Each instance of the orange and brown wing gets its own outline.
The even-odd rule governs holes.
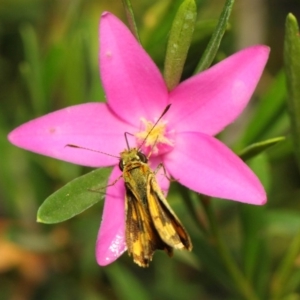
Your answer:
[[[171,257],[172,253],[172,249],[169,246],[164,244],[153,225],[152,220],[147,207],[140,200],[136,198],[128,187],[126,187],[126,242],[128,250],[128,254],[133,256],[133,261],[142,267],[147,267],[152,259],[154,253],[156,249],[160,249],[165,250]]]
[[[192,246],[191,239],[178,218],[174,212],[169,205],[160,188],[153,173],[148,177],[149,182],[147,186],[147,195],[150,214],[153,221],[155,227],[161,239],[168,245],[176,249],[186,249],[190,251],[192,250]]]

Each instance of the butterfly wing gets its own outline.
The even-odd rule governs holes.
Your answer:
[[[133,256],[133,261],[142,267],[148,267],[151,260],[156,249],[160,249],[165,250],[170,257],[172,254],[172,248],[165,244],[160,237],[153,224],[147,205],[144,205],[142,200],[138,198],[138,195],[134,195],[132,191],[126,186],[126,242],[128,250],[128,254]]]
[[[191,239],[178,218],[174,212],[169,205],[159,186],[157,182],[154,174],[150,174],[148,178],[149,182],[147,186],[147,195],[150,214],[153,221],[155,227],[160,237],[165,243],[171,247],[178,249],[186,249],[190,251],[192,250],[192,246]]]

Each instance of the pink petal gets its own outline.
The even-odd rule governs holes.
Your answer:
[[[167,104],[168,94],[164,81],[158,69],[151,59],[124,24],[112,14],[106,12],[102,14],[100,25],[100,52],[99,54],[101,79],[104,87],[109,105],[116,114],[122,119],[131,124],[135,124],[142,117],[149,119],[155,115],[159,116]]]
[[[121,177],[114,185],[107,188],[102,219],[96,245],[96,258],[99,265],[104,266],[109,264],[116,260],[126,250],[125,231],[125,191],[124,182]],[[121,173],[117,165],[113,170],[108,183],[110,184],[120,177]]]
[[[113,165],[118,163],[118,158],[95,152],[82,149],[76,149],[65,146],[68,144],[72,144],[111,154],[117,156],[126,146],[124,135],[125,131],[133,132],[137,130],[129,125],[121,121],[108,109],[107,105],[100,103],[87,103],[65,108],[30,121],[13,130],[8,137],[9,141],[13,144],[24,149],[63,160],[82,165],[96,167]]]
[[[246,106],[260,78],[269,55],[269,48],[265,46],[254,46],[236,53],[209,69],[185,81],[172,91],[170,95],[170,102],[173,103],[168,116],[171,123],[177,131],[199,131],[210,135],[214,135],[219,132],[227,125],[235,120]]]
[[[197,192],[211,196],[229,199],[251,204],[260,205],[266,203],[266,195],[263,187],[257,177],[245,163],[227,147],[215,138],[201,133],[182,133],[177,135],[176,140],[176,146],[173,151],[166,155],[164,162],[165,166],[174,178],[178,179],[180,183]]]

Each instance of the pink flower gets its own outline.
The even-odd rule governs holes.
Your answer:
[[[11,132],[8,137],[11,143],[19,147],[38,153],[85,166],[96,167],[114,166],[109,181],[112,182],[121,175],[117,158],[81,149],[65,147],[69,143],[119,156],[126,146],[124,132],[135,134],[129,141],[131,147],[138,146],[148,130],[161,114],[166,106],[171,103],[171,108],[155,128],[155,132],[150,135],[142,149],[145,154],[154,146],[149,165],[154,169],[161,161],[169,174],[183,185],[197,192],[214,197],[224,198],[262,206],[266,201],[266,195],[263,187],[257,177],[243,161],[221,142],[213,137],[227,125],[235,120],[247,104],[256,86],[268,58],[269,48],[261,45],[247,48],[231,56],[207,70],[181,83],[169,93],[161,74],[151,59],[135,39],[125,25],[113,15],[106,12],[101,16],[100,31],[100,72],[108,103],[87,103],[66,108],[41,117],[22,125]],[[97,260],[100,265],[107,265],[116,259],[126,250],[125,233],[124,182],[120,179],[116,184],[108,188],[105,203],[102,221],[97,240],[96,253]],[[158,181],[164,190],[168,190],[169,181],[158,174]]]

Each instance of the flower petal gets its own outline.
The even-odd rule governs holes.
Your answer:
[[[251,204],[260,205],[266,203],[266,195],[263,187],[257,177],[245,163],[227,147],[215,138],[201,133],[182,133],[176,136],[176,148],[165,157],[164,164],[173,177],[177,179],[182,184],[193,190],[213,197],[217,197],[229,199]]]
[[[265,46],[254,46],[236,53],[207,70],[183,82],[170,93],[170,102],[173,103],[168,116],[171,123],[177,131],[199,131],[210,135],[214,135],[219,132],[227,125],[235,120],[248,103],[261,75],[269,55],[269,48]]]
[[[109,264],[116,260],[127,249],[125,239],[125,188],[123,179],[121,177],[115,184],[107,188],[102,219],[96,245],[96,258],[99,265],[104,266]],[[122,175],[117,166],[113,169],[108,183],[111,184]]]
[[[129,30],[121,21],[111,14],[107,12],[102,14],[100,25],[100,51],[99,55],[100,65],[100,72],[102,81],[109,105],[118,116],[130,124],[135,124],[142,117],[148,119],[153,118],[153,114],[159,116],[167,104],[168,94],[163,78],[158,69],[149,56],[136,40]]]
[[[129,125],[121,121],[109,110],[107,105],[102,103],[87,103],[65,108],[30,121],[13,130],[8,136],[9,141],[13,144],[24,149],[63,160],[74,163],[92,167],[109,166],[118,163],[118,159],[107,155],[83,149],[75,149],[70,147],[66,147],[67,143],[103,152],[117,156],[126,146],[124,135],[124,131],[134,132],[134,129]]]

